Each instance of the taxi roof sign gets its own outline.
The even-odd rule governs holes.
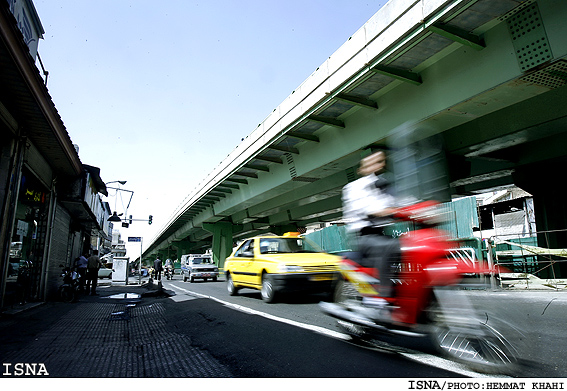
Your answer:
[[[285,237],[297,237],[301,234],[298,232],[287,232],[282,235]]]

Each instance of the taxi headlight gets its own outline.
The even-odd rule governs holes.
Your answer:
[[[279,271],[283,273],[290,272],[300,272],[304,270],[299,266],[295,265],[279,265],[279,268],[278,266]]]

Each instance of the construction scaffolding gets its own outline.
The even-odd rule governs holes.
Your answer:
[[[556,267],[563,263],[567,262],[567,248],[550,248],[550,235],[567,234],[567,230],[551,230],[549,231],[537,231],[528,236],[519,234],[494,235],[487,240],[488,249],[492,254],[497,265],[505,267],[511,273],[503,273],[501,277],[503,286],[520,286],[525,285],[526,289],[534,288],[538,286],[556,289],[565,289],[567,281],[558,274]]]

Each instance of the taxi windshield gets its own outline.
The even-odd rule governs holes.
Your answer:
[[[295,238],[260,238],[260,254],[286,253],[298,253],[317,252],[321,252],[317,245],[303,238],[293,237]]]

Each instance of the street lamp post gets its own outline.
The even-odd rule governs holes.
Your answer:
[[[141,269],[142,259],[143,251],[142,238],[139,239],[141,239],[140,242],[140,257],[138,270],[139,278],[139,285],[141,285]]]
[[[139,275],[139,283],[141,286],[141,269],[143,250],[143,238],[141,237],[128,237],[128,241],[131,242],[140,242],[140,257],[138,269]]]
[[[127,205],[125,209],[125,220],[127,215],[127,214],[134,192],[134,191],[113,187],[107,187],[107,189],[113,189],[118,191],[122,191],[130,193],[130,197]],[[118,215],[116,211],[114,211],[113,215],[106,221],[111,221],[115,222],[122,221],[119,216],[122,216],[122,214]],[[123,184],[127,182],[125,181],[114,181],[116,182],[120,182],[118,183]],[[123,222],[123,227],[128,227],[127,223]]]
[[[149,223],[147,224],[152,224],[153,216],[149,214],[149,218],[147,220],[143,219],[133,219],[132,216],[128,216],[127,214],[134,192],[130,190],[123,189],[119,187],[108,187],[107,185],[107,189],[113,189],[118,191],[122,191],[130,193],[130,198],[126,207],[124,213],[118,214],[115,210],[113,213],[107,220],[113,222],[122,222],[122,226],[127,228],[133,221],[145,221]],[[139,282],[141,285],[141,269],[143,250],[143,246],[142,237],[128,237],[128,241],[140,242],[140,258],[138,268],[139,278]],[[123,186],[127,181],[112,181],[105,184],[118,183]],[[124,215],[124,220],[120,217]]]

